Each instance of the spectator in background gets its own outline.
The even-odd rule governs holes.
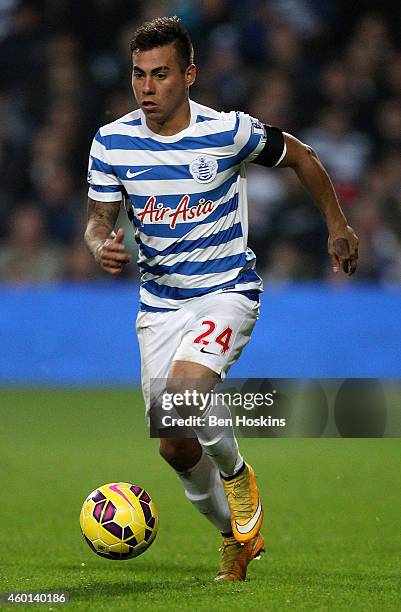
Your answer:
[[[250,222],[250,246],[254,245],[259,255],[258,260],[260,270],[268,280],[303,279],[314,280],[322,276],[325,259],[324,254],[327,248],[327,234],[321,213],[313,204],[308,194],[303,190],[296,177],[291,172],[285,171],[283,182],[286,189],[276,191],[277,198],[271,207],[270,216],[261,227],[264,231],[255,232],[260,241],[255,245],[252,240],[252,235],[256,228]]]
[[[261,74],[259,87],[254,93],[248,103],[249,111],[252,116],[261,117],[261,121],[271,125],[285,125],[288,131],[293,131],[297,124],[297,112],[295,106],[294,91],[289,77],[285,72],[278,70],[270,70]]]
[[[396,283],[401,281],[401,157],[389,155],[379,162],[371,166],[367,175],[366,185],[350,211],[350,217],[360,230],[362,247],[361,256],[363,277],[371,280],[379,278],[385,282]]]
[[[62,277],[64,265],[64,253],[62,247],[47,241],[44,213],[35,205],[27,202],[13,211],[10,220],[9,240],[0,246],[0,280],[17,283],[57,281]]]
[[[50,235],[58,242],[62,244],[71,244],[75,239],[77,235],[78,223],[82,193],[75,188],[73,176],[67,165],[60,165],[53,169],[43,177],[37,191],[42,210],[45,216],[47,229]]]
[[[99,279],[105,276],[88,251],[85,244],[82,240],[77,240],[67,250],[65,255],[64,278],[66,280],[77,282],[84,282]]]
[[[369,138],[364,134],[352,129],[352,120],[350,110],[338,107],[325,108],[320,112],[317,125],[306,130],[301,133],[301,138],[316,150],[331,176],[339,198],[345,204],[349,204],[357,194],[364,177],[371,149]]]

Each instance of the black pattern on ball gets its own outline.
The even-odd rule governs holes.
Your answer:
[[[140,496],[140,500],[144,501],[148,503],[152,500],[151,499],[150,497],[145,490],[144,490],[142,494]]]
[[[138,544],[138,542],[135,536],[133,536],[133,537],[127,540],[126,541],[125,543],[133,547],[136,547]]]
[[[148,529],[145,529],[145,533],[144,538],[147,543],[152,535],[152,531]]]
[[[121,553],[113,552],[115,551],[110,551],[108,555],[104,555],[112,559],[117,560],[121,559]]]
[[[149,505],[141,500],[140,499],[140,504],[145,518],[145,522],[148,523],[148,521],[151,517],[152,516],[150,507],[149,506]]]
[[[103,493],[98,490],[97,490],[93,496],[91,498],[95,503],[106,499],[106,497]]]
[[[107,531],[120,539],[122,539],[123,530],[121,526],[114,522],[110,522],[104,525],[104,529],[107,530]]]
[[[149,518],[150,519],[146,521],[147,526],[151,528],[153,528],[155,524],[155,519],[153,516]]]
[[[85,534],[83,534],[86,541],[90,548],[96,553],[98,552],[91,541],[87,537]]]

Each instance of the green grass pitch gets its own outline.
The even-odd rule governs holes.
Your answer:
[[[401,554],[400,503],[401,493],[400,440],[288,439],[243,439],[240,444],[244,455],[255,466],[267,513],[264,530],[269,550],[261,561],[250,564],[247,582],[222,584],[211,581],[218,565],[220,539],[211,526],[186,501],[174,472],[158,457],[157,441],[148,439],[140,393],[131,390],[95,391],[4,391],[0,391],[0,518],[0,591],[68,590],[71,602],[63,609],[108,611],[121,610],[294,610],[400,610],[401,593]],[[80,507],[87,494],[99,485],[115,480],[138,482],[150,491],[160,510],[160,531],[153,546],[140,558],[127,561],[109,561],[96,556],[81,538],[78,519]],[[18,609],[30,609],[38,606],[22,606]],[[58,609],[47,604],[42,609]]]

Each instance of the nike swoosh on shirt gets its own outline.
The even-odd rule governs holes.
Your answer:
[[[200,350],[200,352],[207,354],[213,355],[215,356],[219,356],[216,354],[206,350],[202,347]]]
[[[127,170],[126,175],[129,179],[133,178],[141,174],[149,171],[153,169],[152,168],[148,168],[141,171],[136,172],[132,172],[129,170]]]
[[[259,498],[258,507],[253,517],[244,525],[239,525],[236,520],[235,522],[237,531],[242,534],[246,534],[248,533],[253,529],[257,522],[260,516],[262,511],[262,506]]]

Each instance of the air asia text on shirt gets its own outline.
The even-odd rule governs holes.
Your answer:
[[[203,198],[199,199],[199,203],[189,206],[190,196],[186,194],[182,196],[176,209],[166,206],[161,202],[156,203],[156,197],[152,196],[148,199],[143,210],[138,214],[141,224],[163,222],[165,218],[170,219],[170,226],[173,230],[178,222],[187,222],[193,220],[198,220],[204,218],[214,210],[215,202]]]

